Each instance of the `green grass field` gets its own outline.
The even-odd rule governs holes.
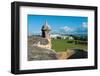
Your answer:
[[[59,39],[52,39],[52,50],[53,48],[56,52],[65,51],[67,50],[65,49],[80,49],[87,50],[87,45],[79,44],[70,43],[66,42],[69,40]]]

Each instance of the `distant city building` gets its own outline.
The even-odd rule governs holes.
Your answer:
[[[51,34],[51,38],[56,39],[58,39],[56,38],[61,36],[58,34]]]
[[[67,35],[65,35],[53,34],[51,34],[51,38],[56,39],[64,39],[73,40],[75,39],[71,36]]]
[[[69,40],[73,40],[75,39],[71,36],[69,36],[68,38]]]

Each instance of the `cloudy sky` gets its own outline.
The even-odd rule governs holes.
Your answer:
[[[71,34],[86,34],[87,32],[88,22],[88,18],[86,17],[72,16],[52,16],[48,15],[50,16],[44,15],[29,15],[27,16],[28,24],[28,30],[29,34],[32,34],[41,33],[41,28],[45,22],[46,21],[47,21],[49,25],[52,29],[52,33],[56,33]]]

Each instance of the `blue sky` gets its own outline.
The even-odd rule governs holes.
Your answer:
[[[86,17],[72,16],[57,16],[43,15],[29,15],[27,16],[28,24],[28,33],[31,34],[41,33],[41,28],[45,22],[46,21],[47,21],[52,30],[52,33],[56,32],[59,33],[64,33],[68,34],[69,32],[69,34],[76,33],[83,34],[87,33],[88,18]]]

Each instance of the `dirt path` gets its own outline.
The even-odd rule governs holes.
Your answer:
[[[68,51],[60,52],[57,53],[58,59],[62,60],[63,59],[68,59],[72,54],[73,56],[74,52],[73,50],[66,50]]]

